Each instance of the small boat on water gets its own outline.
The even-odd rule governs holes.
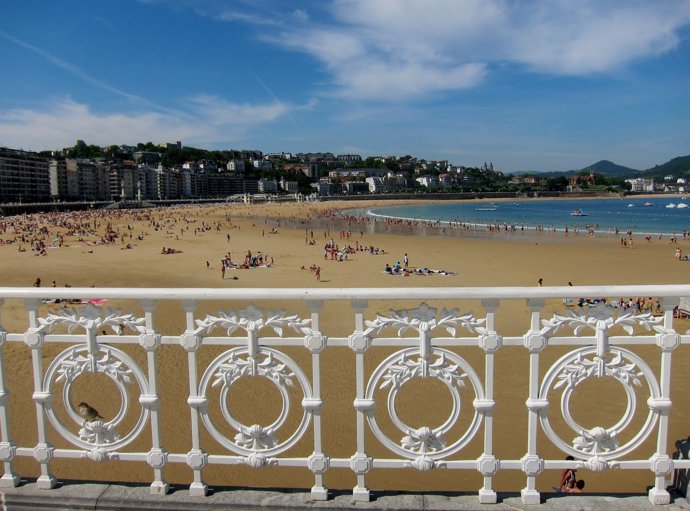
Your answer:
[[[676,208],[676,205],[672,203],[670,203],[665,206],[667,208]]]
[[[631,203],[629,203],[628,202],[627,207],[634,207],[635,205]]]
[[[646,207],[650,207],[654,206],[654,204],[650,202],[646,202],[642,205]]]
[[[584,212],[580,209],[575,209],[569,214],[572,216],[588,216],[588,214]]]
[[[688,204],[684,203],[679,203],[677,206],[678,209],[684,208],[688,208],[689,207]]]
[[[476,211],[495,211],[499,208],[495,207],[482,207],[480,208],[476,208]]]

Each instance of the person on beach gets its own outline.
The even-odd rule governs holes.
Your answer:
[[[682,250],[679,246],[675,251],[675,258],[680,261],[682,260]]]
[[[224,280],[225,275],[226,267],[225,259],[221,259],[220,263],[221,269],[221,278]]]
[[[317,283],[318,282],[320,282],[321,278],[321,273],[320,266],[318,266],[315,271],[315,275]]]
[[[407,268],[408,268],[409,262],[408,254],[406,252],[404,255],[404,267]]]
[[[575,485],[573,488],[569,488],[565,490],[568,493],[582,493],[585,486],[585,481],[581,479],[576,481]]]
[[[559,489],[563,491],[568,491],[571,489],[576,487],[577,478],[576,477],[576,470],[571,468],[563,470],[559,486]],[[568,461],[574,461],[574,456],[570,455],[565,458]]]

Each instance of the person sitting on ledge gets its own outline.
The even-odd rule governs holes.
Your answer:
[[[581,479],[580,479],[578,480],[577,480],[574,487],[572,488],[567,488],[564,490],[568,493],[582,493],[585,486],[585,481]]]

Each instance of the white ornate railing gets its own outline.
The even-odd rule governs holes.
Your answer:
[[[204,469],[208,464],[305,467],[314,473],[313,499],[327,499],[322,476],[331,468],[348,468],[356,474],[355,500],[368,500],[367,473],[376,468],[405,468],[477,471],[484,477],[478,500],[483,503],[497,502],[492,479],[499,470],[522,471],[527,479],[521,495],[524,503],[540,503],[535,478],[546,469],[583,468],[598,472],[611,469],[651,471],[655,483],[648,496],[653,504],[669,503],[666,481],[674,469],[690,469],[690,460],[674,460],[668,455],[672,353],[683,344],[690,344],[690,336],[674,331],[674,309],[682,296],[690,296],[690,285],[526,288],[417,288],[397,289],[194,289],[0,288],[0,312],[13,300],[21,300],[26,311],[24,326],[9,332],[0,327],[0,459],[5,466],[0,485],[16,486],[20,480],[13,467],[17,457],[31,457],[40,464],[39,488],[52,489],[57,482],[50,469],[53,459],[68,458],[84,463],[112,460],[147,462],[153,469],[152,493],[165,494],[169,488],[162,475],[166,464],[186,464],[193,472],[190,495],[205,496]],[[494,452],[494,416],[502,412],[495,406],[494,387],[504,383],[494,370],[495,357],[503,346],[523,346],[530,354],[529,386],[525,398],[528,420],[528,443],[521,459],[507,459]],[[322,352],[348,348],[355,352],[356,441],[350,458],[329,457],[323,448]],[[158,352],[161,345],[174,345],[187,352],[189,393],[186,400],[191,416],[189,452],[167,452],[160,425],[160,380],[166,377],[158,371]],[[10,404],[5,352],[9,343],[23,343],[31,350],[37,434],[36,445],[16,445],[10,430],[10,417],[22,405]],[[627,397],[627,409],[615,426],[584,428],[574,418],[569,404],[576,388],[590,378],[611,378],[622,385]],[[405,383],[418,378],[434,378],[447,387],[453,404],[449,418],[439,426],[414,428],[402,421],[395,400]],[[272,424],[242,424],[227,405],[231,386],[247,376],[267,378],[282,397],[282,410]],[[618,311],[607,305],[589,308],[574,307],[542,319],[546,300],[582,297],[658,296],[659,313]],[[120,392],[119,412],[107,420],[87,403],[75,404],[72,388],[86,374],[107,378]],[[504,335],[495,328],[499,303],[525,301],[532,317],[517,335]],[[185,311],[186,330],[175,335],[164,335],[156,329],[154,318],[157,301],[178,300]],[[354,324],[349,336],[329,335],[328,321],[321,311],[325,301],[350,301]],[[46,298],[65,300],[105,299],[138,301],[144,317],[87,304],[45,308],[41,300]],[[286,309],[306,303],[310,318],[257,308],[251,302],[280,301]],[[651,365],[628,346],[656,345],[661,353],[658,379]],[[364,359],[372,346],[400,348],[367,373]],[[210,301],[239,305],[234,311],[196,317],[198,304]],[[539,430],[561,453],[574,456],[574,462],[540,456]],[[540,377],[540,357],[552,346],[571,347]],[[455,308],[435,308],[426,302],[458,305],[479,299],[486,315],[478,317]],[[370,312],[367,300],[402,301],[414,305],[385,313]],[[311,375],[281,349],[301,346],[310,353]],[[389,458],[372,457],[364,444],[367,431],[391,453]],[[480,348],[484,354],[483,367],[474,367],[458,352],[467,347]],[[654,434],[657,448],[642,458],[629,459],[629,454]],[[227,348],[204,368],[198,354],[205,345]],[[207,452],[202,444],[202,427],[222,446],[222,452]],[[299,442],[310,442],[311,456],[291,457],[284,455]],[[68,345],[44,367],[45,346],[53,342]],[[463,449],[474,440],[484,444],[480,457],[462,458]],[[394,439],[377,421],[377,408],[398,430]],[[638,432],[626,432],[640,408],[648,409]],[[141,453],[126,448],[150,433],[149,448]],[[572,431],[573,439],[563,438],[551,421],[560,420]],[[142,368],[126,350],[142,349],[147,363]],[[70,448],[55,448],[48,441],[48,435],[59,435]],[[291,409],[289,392],[301,393],[301,410]],[[296,412],[293,431],[285,431],[286,420]],[[208,397],[214,387],[221,398],[215,403]],[[471,404],[462,405],[464,392],[472,397]],[[619,327],[628,335],[614,335]],[[460,420],[467,429],[457,431]]]

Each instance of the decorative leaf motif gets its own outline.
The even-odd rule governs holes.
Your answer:
[[[295,374],[287,369],[285,365],[276,361],[272,352],[269,352],[262,361],[258,361],[246,354],[246,358],[239,358],[236,353],[231,353],[227,361],[220,365],[213,376],[215,378],[212,383],[212,387],[222,384],[225,386],[231,386],[235,381],[244,376],[264,376],[270,379],[280,386],[294,386],[293,378]]]
[[[485,319],[476,319],[471,312],[458,317],[458,309],[442,309],[440,319],[436,320],[437,309],[423,303],[417,308],[408,310],[404,309],[396,311],[390,308],[388,317],[377,314],[375,321],[368,320],[364,322],[368,328],[364,333],[366,335],[372,332],[378,334],[384,329],[389,327],[398,328],[397,335],[401,336],[411,328],[421,333],[430,331],[437,327],[444,327],[451,335],[456,336],[456,327],[461,326],[474,333],[484,334],[488,332],[480,326],[485,323]]]
[[[247,332],[258,332],[265,327],[272,328],[276,334],[282,337],[284,328],[291,328],[296,331],[308,335],[312,333],[312,329],[307,326],[311,323],[311,319],[302,319],[297,315],[285,316],[283,310],[269,310],[267,320],[263,316],[263,310],[251,305],[239,311],[239,315],[233,311],[227,312],[221,310],[218,316],[207,315],[203,320],[196,320],[197,329],[194,333],[206,335],[215,328],[220,327],[225,328],[229,337],[239,328]]]
[[[94,355],[87,353],[83,355],[79,352],[88,350],[85,346],[74,346],[70,352],[69,357],[62,360],[58,369],[57,374],[56,382],[64,381],[70,383],[74,381],[77,377],[85,372],[91,372],[95,366],[95,372],[105,374],[119,382],[129,384],[131,380],[132,371],[123,361],[111,356],[111,350],[107,348],[102,348],[103,356],[96,359]]]
[[[408,435],[402,438],[401,443],[402,448],[415,453],[431,453],[436,452],[444,448],[446,444],[445,440],[442,434],[436,434],[430,427],[423,427],[416,430],[408,430]]]
[[[103,422],[99,420],[91,422],[87,421],[83,422],[82,427],[79,432],[80,439],[92,444],[99,445],[112,443],[118,440],[120,437],[119,433],[114,429],[112,425]]]
[[[588,378],[595,375],[599,377],[607,376],[611,376],[627,385],[634,384],[632,385],[641,386],[641,378],[643,374],[634,363],[626,364],[621,352],[616,352],[614,358],[608,361],[603,357],[595,355],[591,358],[584,358],[582,354],[578,354],[576,359],[570,363],[564,366],[561,373],[557,376],[558,380],[552,388],[557,389],[564,387],[574,389],[579,383]]]
[[[256,451],[269,449],[275,446],[277,442],[277,440],[273,432],[270,428],[265,429],[259,425],[253,425],[248,428],[242,428],[240,432],[235,435],[235,443],[241,447]]]
[[[467,387],[465,381],[467,374],[459,371],[459,366],[456,364],[449,364],[446,359],[445,354],[441,353],[434,362],[430,363],[422,357],[418,357],[415,361],[408,358],[408,353],[403,353],[396,362],[389,366],[387,372],[383,375],[381,384],[379,389],[384,389],[389,386],[393,389],[398,389],[406,382],[417,377],[423,377],[427,375],[437,378],[449,384],[454,384],[461,388]]]
[[[598,308],[588,315],[583,311],[568,310],[569,316],[565,316],[556,314],[549,320],[542,320],[543,327],[540,333],[545,336],[552,334],[564,326],[569,326],[573,328],[576,336],[585,328],[589,327],[595,331],[600,330],[607,331],[616,326],[621,326],[628,335],[633,335],[634,331],[633,327],[638,324],[648,330],[653,330],[659,333],[663,333],[664,329],[658,325],[663,321],[663,317],[655,317],[650,313],[637,314],[633,311],[624,313],[613,319],[612,311],[605,306]]]
[[[581,436],[577,437],[573,440],[573,447],[581,452],[591,454],[596,454],[608,452],[614,450],[618,447],[618,443],[616,439],[608,433],[608,431],[602,427],[596,427],[588,431],[581,429]]]
[[[119,310],[107,308],[105,311],[105,316],[101,317],[101,309],[90,303],[81,308],[70,308],[64,307],[59,313],[49,313],[46,318],[37,318],[41,329],[53,330],[58,325],[66,325],[69,333],[73,333],[78,327],[82,327],[87,331],[93,331],[108,326],[116,333],[120,333],[121,328],[127,327],[140,333],[146,333],[146,329],[144,325],[145,319],[136,317],[131,314],[121,315]]]
[[[251,373],[254,364],[249,360],[237,358],[236,354],[232,353],[227,362],[221,364],[213,375],[215,379],[212,384],[212,388],[222,383],[227,386],[232,385],[233,382],[242,377]]]

